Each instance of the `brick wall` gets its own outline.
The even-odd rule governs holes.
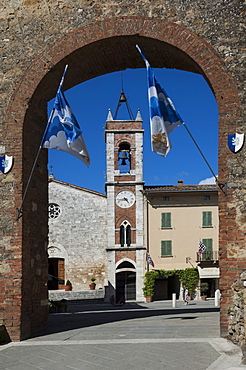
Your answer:
[[[15,163],[12,171],[6,175],[0,174],[1,196],[0,219],[1,277],[0,301],[4,308],[0,313],[13,340],[18,340],[28,336],[44,324],[47,312],[45,286],[47,257],[44,246],[47,241],[47,217],[45,213],[47,198],[47,177],[45,173],[46,154],[42,154],[23,208],[23,218],[15,221],[15,209],[20,206],[27,179],[46,123],[46,102],[54,97],[65,62],[70,65],[64,85],[66,89],[93,77],[127,68],[143,68],[143,62],[135,48],[136,43],[140,44],[144,52],[148,52],[150,64],[154,67],[176,68],[202,74],[209,84],[217,100],[219,111],[219,181],[227,182],[228,190],[227,195],[219,194],[220,220],[220,253],[222,301],[221,306],[221,334],[226,335],[228,323],[227,309],[233,298],[231,286],[245,267],[244,237],[245,229],[245,150],[233,155],[227,148],[227,134],[246,131],[243,117],[244,71],[243,46],[244,38],[244,16],[242,0],[224,2],[192,0],[185,2],[174,0],[149,2],[136,0],[116,2],[100,1],[88,2],[76,0],[52,0],[48,3],[36,1],[12,2],[4,0],[1,15],[1,29],[4,35],[1,69],[0,118],[0,154],[14,155]],[[34,288],[29,286],[30,275],[35,280]],[[39,290],[42,298],[37,300]]]

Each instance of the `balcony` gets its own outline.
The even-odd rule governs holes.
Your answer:
[[[196,261],[199,264],[218,264],[218,251],[206,251],[201,254],[198,254],[197,252]]]

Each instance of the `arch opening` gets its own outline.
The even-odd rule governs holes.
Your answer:
[[[46,104],[55,95],[64,66],[67,63],[72,66],[66,78],[64,89],[68,89],[80,83],[101,75],[130,68],[143,68],[143,62],[135,48],[135,43],[139,44],[154,68],[160,67],[175,68],[201,74],[209,84],[216,97],[222,119],[228,115],[231,119],[230,124],[235,125],[239,115],[240,106],[236,86],[230,75],[225,70],[223,64],[216,52],[204,41],[188,30],[173,24],[164,24],[163,20],[154,19],[138,20],[131,18],[129,22],[129,36],[121,35],[121,26],[126,19],[119,19],[118,28],[114,30],[114,22],[107,21],[107,30],[99,27],[103,22],[95,22],[92,27],[95,34],[88,32],[88,36],[80,37],[81,30],[72,33],[67,36],[62,49],[59,42],[53,45],[35,60],[26,72],[11,99],[7,111],[6,122],[16,122],[16,136],[20,140],[15,140],[8,148],[17,157],[20,152],[22,156],[18,160],[19,167],[15,174],[16,180],[20,186],[15,188],[12,196],[17,208],[26,185],[36,151],[39,145],[47,120]],[[15,233],[20,239],[19,245],[23,250],[22,258],[25,263],[22,267],[22,284],[20,290],[25,298],[20,303],[28,308],[23,311],[22,321],[26,324],[19,327],[21,340],[28,337],[34,330],[41,327],[47,317],[46,311],[39,315],[35,312],[31,312],[30,307],[36,307],[35,303],[47,297],[47,290],[45,286],[47,279],[47,253],[44,247],[47,242],[48,229],[47,214],[48,197],[47,192],[47,153],[42,151],[33,174],[32,182],[23,209],[23,217],[19,224],[14,226]],[[35,270],[30,270],[32,256],[36,255],[39,250],[39,265],[42,276],[35,276]],[[221,182],[226,177],[227,173],[225,164],[225,171],[220,170]],[[35,281],[35,291],[30,292],[30,281]],[[186,39],[186,43],[182,45],[180,39],[182,31]],[[230,87],[230,91],[226,93],[224,88],[226,84]],[[26,81],[30,82],[30,88],[26,90]],[[33,217],[33,212],[37,212],[38,207],[38,217]],[[34,324],[38,315],[41,322]],[[14,214],[10,221],[15,225]],[[141,22],[146,22],[143,28]],[[6,309],[11,309],[10,304]]]

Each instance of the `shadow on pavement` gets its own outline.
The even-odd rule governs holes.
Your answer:
[[[108,304],[102,304],[94,306],[88,305],[83,305],[83,306],[71,304],[68,305],[68,309],[66,313],[57,313],[49,315],[46,328],[44,331],[37,333],[31,337],[32,339],[47,335],[69,331],[70,330],[86,328],[109,323],[118,322],[125,320],[148,318],[158,316],[164,316],[173,315],[173,319],[178,319],[191,320],[196,318],[195,314],[209,312],[219,312],[219,307],[201,307],[193,305],[193,307],[186,306],[185,308],[158,308],[152,309],[137,303],[132,304],[127,302],[124,306],[112,306]],[[179,316],[183,314],[193,314],[189,316]]]

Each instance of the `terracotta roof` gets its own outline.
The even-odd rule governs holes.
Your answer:
[[[201,191],[218,191],[217,185],[187,185],[182,184],[178,185],[167,185],[161,186],[157,185],[149,186],[144,186],[144,192],[148,193],[151,192],[182,192]]]

